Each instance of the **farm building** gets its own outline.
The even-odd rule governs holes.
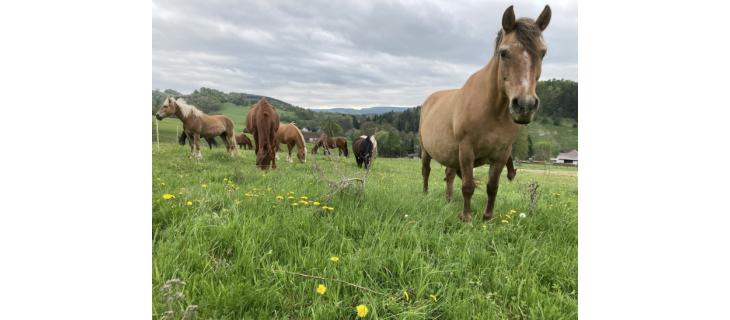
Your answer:
[[[555,163],[564,164],[572,164],[577,165],[578,163],[578,151],[576,150],[571,150],[571,151],[564,153],[560,153],[555,159]]]

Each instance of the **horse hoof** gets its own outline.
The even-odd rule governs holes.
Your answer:
[[[464,214],[466,213],[463,213],[459,216],[461,221],[465,223],[471,223],[472,221],[472,217],[470,213]]]
[[[483,219],[486,223],[487,221],[491,220],[493,215],[490,213],[485,213],[484,212]]]

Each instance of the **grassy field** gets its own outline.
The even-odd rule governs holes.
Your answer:
[[[325,181],[363,176],[352,158],[312,158],[305,164],[279,162],[279,169],[267,173],[255,169],[253,152],[241,150],[238,158],[229,158],[222,147],[203,151],[203,161],[188,160],[189,148],[163,142],[159,151],[153,146],[153,318],[161,318],[165,311],[174,310],[178,318],[187,306],[196,304],[198,319],[355,319],[357,305],[367,305],[369,319],[577,319],[577,169],[564,167],[546,174],[542,165],[522,165],[514,182],[502,178],[493,221],[485,224],[479,218],[484,207],[486,167],[477,168],[478,188],[474,196],[475,222],[468,226],[457,219],[463,201],[457,187],[453,202],[445,202],[442,167],[434,162],[430,181],[431,191],[427,196],[421,193],[420,160],[378,158],[361,195],[354,189],[335,194]],[[539,182],[537,210],[521,219],[518,214],[529,210],[525,187],[532,181]],[[316,292],[320,284],[327,288],[323,295]],[[168,119],[162,123],[178,124],[176,119]],[[313,163],[328,173],[319,174]],[[176,285],[174,278],[186,283]]]

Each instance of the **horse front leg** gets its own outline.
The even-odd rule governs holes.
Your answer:
[[[202,159],[202,154],[200,150],[200,134],[196,134],[198,133],[194,134],[194,157],[198,159]]]
[[[463,210],[460,216],[461,220],[466,223],[471,223],[472,220],[470,204],[471,204],[471,199],[475,189],[475,183],[473,177],[474,154],[471,145],[465,142],[460,144],[459,149],[460,172],[462,173],[462,180]]]
[[[507,161],[506,165],[507,169],[507,177],[509,181],[511,181],[515,178],[516,174],[516,170],[514,167],[513,160],[514,159],[510,156]]]
[[[288,146],[288,151],[287,162],[292,163],[293,163],[292,156],[291,157],[293,146],[294,145],[289,145],[288,143],[287,148]]]
[[[485,209],[483,217],[485,221],[490,220],[493,216],[493,210],[499,185],[499,179],[505,164],[504,162],[495,162],[490,165],[489,172],[489,176],[487,186],[487,205]]]
[[[188,142],[190,147],[190,154],[189,158],[193,158],[195,155],[195,148],[194,139],[191,135],[187,135]]]

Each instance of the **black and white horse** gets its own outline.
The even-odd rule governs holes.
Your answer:
[[[374,136],[364,136],[364,135],[357,138],[353,143],[353,152],[355,156],[358,167],[362,167],[363,163],[365,166],[365,168],[369,170],[377,154],[377,142]]]

